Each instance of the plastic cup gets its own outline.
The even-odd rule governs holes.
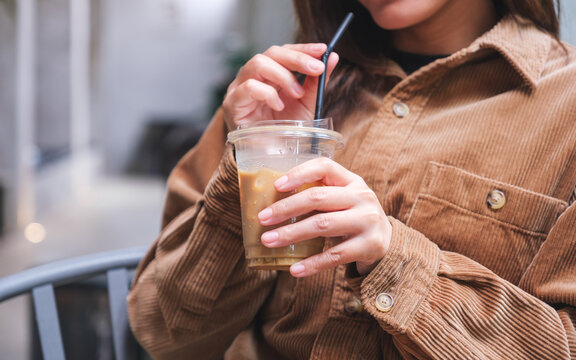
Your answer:
[[[243,240],[248,268],[270,270],[288,270],[291,265],[323,250],[324,238],[320,237],[299,242],[288,246],[277,248],[267,248],[261,242],[261,235],[265,232],[283,225],[296,222],[313,214],[308,214],[297,218],[293,218],[282,224],[271,226],[261,226],[256,215],[271,204],[294,193],[281,193],[276,191],[273,182],[293,167],[311,159],[321,157],[333,158],[334,152],[342,146],[342,135],[333,131],[331,118],[312,120],[279,120],[261,121],[228,133],[228,141],[234,145],[238,171],[242,217]],[[322,186],[321,182],[301,186],[296,192],[315,186]]]

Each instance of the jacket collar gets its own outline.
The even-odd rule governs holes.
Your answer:
[[[487,50],[494,50],[507,60],[515,71],[532,90],[536,85],[541,75],[550,50],[551,44],[554,39],[546,33],[540,30],[530,21],[514,16],[505,16],[491,29],[479,37],[467,47],[462,49],[447,57],[437,60],[433,64],[429,64],[414,73],[427,72],[439,66],[444,69],[456,66],[476,58],[484,56]],[[399,65],[392,61],[388,61],[382,71],[383,75],[404,79],[406,75]]]
[[[509,62],[512,67],[532,89],[534,88],[539,80],[542,73],[550,50],[551,44],[554,39],[548,34],[539,29],[531,22],[522,18],[511,16],[505,17],[490,30],[476,40],[467,48],[460,51],[466,54],[477,53],[483,49],[492,49],[498,52]]]

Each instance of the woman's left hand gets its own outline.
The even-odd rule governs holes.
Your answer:
[[[281,200],[262,210],[258,216],[261,224],[266,226],[278,224],[295,217],[317,211],[318,213],[295,223],[283,226],[262,235],[262,243],[268,247],[279,247],[320,236],[329,237],[339,237],[341,241],[321,254],[315,255],[291,266],[290,271],[294,277],[304,277],[344,264],[355,262],[359,274],[364,275],[371,271],[388,251],[392,228],[375,194],[367,185],[361,177],[349,171],[335,162],[326,158],[318,158],[304,163],[292,169],[284,176],[278,179],[274,184],[278,192],[287,192],[292,191],[303,185],[320,181],[325,185],[310,188]]]

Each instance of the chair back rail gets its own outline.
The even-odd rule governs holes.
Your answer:
[[[129,289],[129,276],[128,269],[134,269],[147,251],[145,247],[132,248],[110,251],[57,261],[25,270],[15,274],[0,278],[0,302],[31,291],[42,352],[45,360],[65,360],[65,355],[54,290],[55,287],[100,274],[107,273],[107,286],[110,309],[110,319],[112,327],[112,336],[114,352],[116,360],[124,360],[135,359],[138,355],[138,346],[129,328],[126,300]]]
[[[58,284],[73,282],[78,279],[98,274],[114,268],[135,268],[146,251],[146,247],[131,248],[100,253],[83,256],[57,261],[25,270],[15,274],[0,278],[0,302],[30,291],[34,287],[49,283]]]

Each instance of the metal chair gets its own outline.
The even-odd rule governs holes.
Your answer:
[[[135,268],[146,252],[146,248],[139,247],[105,252],[58,261],[28,269],[15,274],[0,278],[0,302],[27,293],[31,292],[42,353],[45,360],[65,360],[65,355],[55,296],[54,288],[106,273],[107,278],[107,286],[112,329],[112,339],[115,358],[119,360],[126,360],[135,359],[140,350],[129,328],[126,301],[130,283],[129,270]]]

